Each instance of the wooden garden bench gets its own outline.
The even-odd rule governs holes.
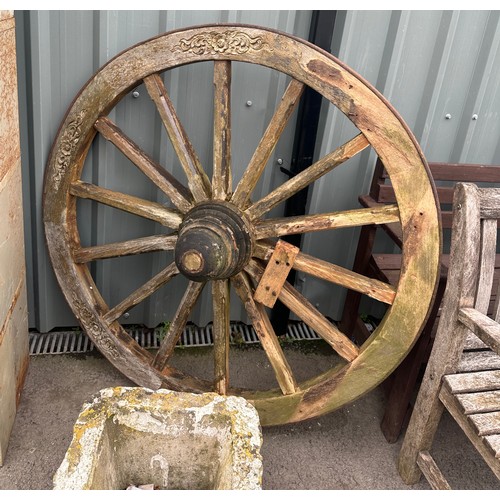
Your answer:
[[[449,489],[449,485],[431,456],[430,451],[433,440],[443,409],[448,410],[500,481],[500,300],[495,299],[491,314],[486,315],[496,291],[493,281],[497,243],[497,225],[500,218],[500,189],[482,189],[473,184],[458,184],[455,192],[450,265],[440,320],[432,350],[400,453],[398,468],[403,480],[410,484],[417,482],[422,472],[434,489]]]
[[[442,299],[446,284],[449,261],[447,239],[452,222],[451,206],[454,186],[458,182],[472,182],[479,185],[500,185],[500,165],[457,164],[445,163],[430,163],[429,167],[436,186],[437,194],[441,208],[441,221],[445,245],[441,259],[441,272],[434,305],[418,340],[409,354],[384,385],[387,392],[387,402],[384,416],[381,423],[382,430],[388,442],[396,442],[411,413],[411,402],[423,364],[427,360],[432,344]],[[361,229],[357,250],[353,267],[353,271],[384,281],[396,286],[398,282],[401,265],[401,255],[396,253],[374,253],[374,245],[377,228],[382,228],[398,247],[402,249],[401,226],[394,223],[377,226],[366,226]],[[339,329],[352,336],[361,344],[371,335],[359,315],[361,294],[348,290]],[[363,207],[374,207],[381,204],[393,203],[395,199],[394,192],[382,162],[378,160],[375,168],[369,193],[358,198]],[[500,255],[496,255],[495,264],[495,281],[500,274]]]

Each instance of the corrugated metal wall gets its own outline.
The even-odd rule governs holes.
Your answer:
[[[500,164],[500,11],[410,11],[350,11],[339,15],[331,51],[381,91],[407,123],[419,142],[428,161]],[[315,213],[325,211],[327,206],[334,210],[355,205],[356,193],[368,192],[375,160],[373,152],[366,151],[351,160],[315,185],[308,211]],[[322,258],[330,258],[340,265],[350,268],[355,255],[358,230],[343,230],[314,235],[305,239],[304,250]],[[330,105],[324,112],[324,125],[317,146],[317,157],[322,156],[354,135],[353,126]],[[334,318],[339,318],[345,292],[341,289],[332,294],[324,283],[302,276],[303,292],[324,312]],[[380,242],[390,251],[391,243]]]
[[[76,325],[75,320],[58,288],[46,251],[41,220],[43,172],[51,144],[66,110],[81,87],[97,69],[122,50],[160,33],[186,26],[211,23],[232,22],[263,25],[308,38],[311,12],[254,11],[250,12],[232,11],[162,11],[69,12],[41,11],[17,13],[20,60],[23,84],[20,90],[23,103],[23,155],[25,182],[25,211],[27,218],[27,245],[29,282],[33,284],[30,294],[30,326],[45,332],[55,327]],[[239,63],[233,70],[232,91],[233,128],[232,137],[235,178],[241,176],[288,82],[285,76],[257,66]],[[167,83],[174,104],[203,165],[211,165],[213,109],[212,66],[209,62],[170,70]],[[146,151],[182,178],[181,169],[147,93],[141,85],[138,99],[130,95],[122,100],[111,116],[125,132]],[[84,176],[96,184],[150,199],[160,196],[155,187],[110,144],[100,140],[92,149],[85,166]],[[98,244],[154,234],[156,225],[104,206],[94,207],[82,199],[79,226],[83,245]],[[106,300],[114,305],[149,279],[162,265],[162,255],[128,257],[99,262],[93,270],[97,285]],[[176,286],[165,287],[132,310],[125,322],[155,325],[171,318],[184,290],[176,278]],[[283,181],[275,160],[281,155],[289,162],[294,128],[292,122],[285,132],[270,163],[277,166],[267,170],[255,193]],[[194,320],[204,323],[212,319],[209,296],[204,294]],[[233,300],[233,317],[240,317],[240,306]]]
[[[397,109],[417,136],[429,161],[500,163],[500,40],[499,11],[412,11],[350,11],[338,13],[331,51],[379,89]],[[46,254],[41,219],[41,191],[46,157],[60,121],[76,92],[98,68],[121,50],[158,33],[185,26],[215,22],[238,22],[267,26],[307,38],[311,13],[304,11],[158,11],[78,12],[35,11],[17,13],[19,70],[25,200],[28,281],[32,286],[29,294],[30,325],[44,332],[58,326],[71,326],[76,323],[59,291]],[[237,179],[250,157],[287,83],[286,77],[252,65],[237,64],[233,75],[233,153]],[[203,164],[210,165],[212,105],[211,65],[205,63],[171,71],[167,83],[176,106]],[[128,96],[115,108],[113,118],[136,142],[176,173],[180,169],[146,92],[139,86],[139,98]],[[317,183],[312,191],[309,212],[317,212],[357,207],[357,194],[367,191],[374,162],[373,154],[366,151]],[[112,146],[98,142],[88,157],[84,175],[95,183],[152,199],[159,195]],[[95,244],[154,234],[154,226],[139,224],[115,210],[82,203],[79,225],[84,244]],[[141,255],[96,264],[94,273],[103,295],[113,303],[140,285],[161,265],[159,254],[152,259]],[[305,237],[304,251],[348,267],[352,263],[357,235],[355,229]],[[356,131],[349,121],[331,106],[324,106],[316,153],[319,158],[353,136]],[[133,309],[127,321],[154,325],[170,318],[183,289],[158,292],[148,301]],[[300,275],[299,285],[308,298],[326,314],[338,319],[344,292]],[[275,164],[278,157],[289,165],[293,138],[293,119],[277,148],[255,195],[263,193],[287,179]],[[208,297],[203,298],[195,319],[201,323],[211,320]],[[233,317],[239,316],[240,308],[233,306]]]

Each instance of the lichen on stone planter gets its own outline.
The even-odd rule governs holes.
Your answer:
[[[162,389],[155,391],[144,388],[113,387],[102,390],[91,402],[84,405],[74,427],[73,439],[62,463],[54,477],[54,489],[125,489],[130,485],[151,484],[160,489],[260,489],[262,480],[262,459],[260,453],[262,437],[257,411],[244,398],[220,396],[214,393],[197,394],[181,393]]]

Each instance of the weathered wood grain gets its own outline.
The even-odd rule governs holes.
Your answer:
[[[425,451],[419,453],[417,459],[417,463],[426,478],[431,486],[433,490],[451,490],[450,486],[432,457],[429,452]]]
[[[495,475],[500,481],[500,460],[495,456],[495,452],[488,443],[488,439],[492,436],[481,436],[477,433],[475,428],[471,421],[471,415],[465,415],[456,397],[452,395],[444,386],[440,392],[439,397],[441,401],[474,446]]]
[[[480,436],[483,436],[495,434],[500,434],[500,412],[491,412],[487,413],[481,413],[477,414],[469,415],[469,419],[474,428],[476,433]]]
[[[237,207],[241,208],[245,207],[247,201],[255,187],[294,109],[297,104],[304,89],[303,83],[293,79],[287,87],[280,103],[277,108],[242,177],[235,190],[232,201]]]
[[[495,321],[485,315],[489,308],[496,254],[497,220],[481,220],[484,192],[473,185],[458,184],[455,191],[453,210],[454,217],[448,281],[442,307],[442,312],[433,348],[400,455],[399,469],[404,479],[410,476],[414,479],[419,476],[412,469],[412,453],[429,449],[440,418],[441,408],[435,401],[436,395],[460,426],[495,474],[500,480],[500,462],[496,456],[496,450],[489,443],[500,423],[498,415],[500,410],[500,370],[479,371],[486,368],[484,359],[498,363],[500,356],[490,351],[468,352],[462,353],[466,335],[471,331],[485,343],[497,348],[500,344],[500,327]],[[464,369],[469,373],[456,373]]]
[[[483,371],[464,373],[456,373],[443,376],[443,382],[451,393],[454,394],[485,391],[488,390],[500,390],[500,370],[491,370]]]
[[[400,223],[391,223],[389,224],[385,224],[381,227],[396,244],[401,249],[403,245],[403,229]],[[363,207],[375,208],[384,206],[384,204],[376,202],[369,196],[365,195],[358,198]]]
[[[151,158],[130,139],[124,134],[122,130],[107,117],[100,117],[96,122],[94,126],[103,136],[107,140],[113,144],[133,163],[167,195],[175,206],[183,213],[187,212],[192,206],[192,197],[188,189],[183,185],[165,169]]]
[[[297,254],[300,252],[300,249],[282,240],[278,240],[275,246],[264,272],[261,277],[254,294],[254,300],[270,308],[272,308],[277,300],[281,290],[286,281],[291,270]]]
[[[471,330],[478,337],[487,345],[498,354],[500,354],[500,324],[493,320],[474,308],[460,308],[458,316],[459,320]]]
[[[203,289],[205,282],[199,282],[189,281],[187,288],[172,321],[164,339],[162,341],[159,349],[153,361],[153,366],[160,371],[164,369],[180,338],[190,314]]]
[[[229,280],[213,280],[212,284],[213,318],[214,365],[215,391],[223,395],[227,394],[229,389],[229,357],[230,323],[230,297]]]
[[[341,332],[326,318],[303,296],[291,285],[285,282],[279,293],[278,299],[303,321],[314,330],[343,358],[349,362],[353,361],[359,354],[359,348],[346,336]],[[255,261],[251,261],[245,269],[256,281],[262,280],[264,269]]]
[[[499,281],[496,288],[496,293],[493,306],[492,317],[496,322],[500,322],[500,279]]]
[[[482,219],[481,244],[481,250],[479,274],[479,280],[476,299],[475,308],[483,314],[487,314],[489,306],[492,289],[493,279],[495,267],[497,232],[497,219]]]
[[[500,459],[500,436],[498,433],[497,435],[485,436],[484,440],[486,444],[491,451],[494,455],[497,460]]]
[[[283,201],[289,198],[335,168],[366,148],[369,144],[365,137],[360,134],[296,175],[284,183],[260,200],[249,207],[246,212],[250,219],[255,219],[260,217],[269,211]]]
[[[465,340],[463,350],[466,351],[474,351],[483,349],[485,350],[489,348],[476,336],[476,335],[471,332],[468,332],[468,333]]]
[[[70,193],[75,196],[82,198],[91,199],[96,201],[132,214],[158,222],[165,226],[176,230],[182,221],[182,218],[179,212],[165,207],[159,203],[149,201],[137,197],[114,191],[91,184],[80,181],[75,181],[70,188]]]
[[[213,199],[222,200],[226,200],[230,196],[232,188],[231,159],[231,61],[214,61],[214,127],[213,150],[213,175],[212,179]]]
[[[388,304],[392,304],[396,295],[396,291],[393,286],[376,279],[368,278],[343,267],[327,262],[304,253],[300,252],[296,257],[293,266],[294,269],[347,288],[353,290],[360,292],[372,298]],[[258,242],[255,247],[254,253],[255,257],[266,261],[270,259],[272,252],[272,246],[263,242]]]
[[[103,315],[103,319],[108,325],[117,319],[128,310],[141,302],[151,295],[162,286],[169,282],[171,279],[179,273],[175,263],[172,263],[127,297]]]
[[[468,329],[458,321],[459,304],[471,307],[474,303],[478,277],[478,271],[480,240],[480,207],[477,186],[457,185],[454,201],[454,216],[449,273],[443,303],[442,312],[433,347],[406,434],[401,449],[398,462],[398,471],[405,482],[412,484],[418,481],[421,473],[416,461],[419,453],[430,449],[443,409],[439,396],[440,392],[442,376],[455,371],[462,354],[462,349]]]
[[[76,249],[74,252],[74,258],[76,263],[85,263],[100,259],[104,259],[144,253],[165,250],[174,250],[177,239],[177,234],[172,234],[168,235],[160,235],[140,238],[126,241]]]
[[[211,194],[210,182],[204,171],[191,143],[179,119],[161,78],[157,73],[144,78],[144,83],[151,98],[155,104],[161,117],[175,151],[186,174],[188,181],[188,185],[196,202],[200,202],[210,198]]]
[[[475,183],[480,182],[498,182],[500,175],[500,165],[471,164],[469,163],[446,163],[434,162],[429,164],[433,177],[437,180],[442,180],[460,182],[471,182]]]
[[[174,130],[173,143],[187,168],[188,184],[196,203],[212,196],[208,180],[196,166],[184,139],[187,139],[160,79],[157,75],[172,68],[201,61],[235,61],[262,65],[293,77],[294,92],[307,84],[340,110],[362,133],[386,166],[396,192],[404,244],[401,277],[393,304],[374,338],[350,364],[343,363],[287,395],[275,390],[249,395],[267,425],[311,418],[343,406],[370,390],[391,373],[413,345],[432,300],[438,268],[440,234],[434,195],[425,160],[410,130],[382,95],[342,63],[327,53],[297,39],[269,29],[244,26],[216,26],[183,29],[168,33],[134,46],[107,63],[89,81],[78,95],[68,111],[49,157],[44,187],[44,219],[51,258],[55,265],[55,272],[70,306],[85,328],[97,328],[92,334],[100,348],[112,363],[138,384],[157,388],[160,380],[164,387],[198,391],[207,385],[167,366],[162,372],[151,367],[151,354],[134,344],[116,321],[107,327],[101,321],[107,306],[97,291],[89,293],[90,287],[95,287],[88,267],[75,263],[72,251],[78,245],[77,210],[80,205],[70,194],[71,185],[81,178],[84,162],[96,132],[93,124],[102,116],[107,116],[119,101],[144,80],[152,84],[152,96],[169,127]],[[254,156],[266,160],[286,119],[271,120],[272,131]],[[247,174],[257,182],[264,163],[258,160],[256,171]],[[280,108],[285,111],[295,99],[290,92]],[[241,207],[248,208],[249,195],[245,194]]]
[[[464,352],[461,357],[455,370],[459,373],[471,372],[487,370],[493,370],[500,369],[500,356],[491,351],[473,351],[469,352]]]
[[[255,233],[257,239],[276,237],[293,234],[301,234],[311,232],[350,227],[354,227],[371,224],[386,224],[399,221],[399,210],[397,206],[387,205],[379,208],[369,209],[359,209],[320,214],[308,215],[284,218],[268,219],[262,222],[256,224]]]
[[[481,202],[481,217],[485,219],[500,219],[500,194],[497,188],[482,188],[480,192]],[[498,166],[495,167],[498,169]]]
[[[456,394],[454,395],[460,406],[462,412],[466,415],[477,413],[491,412],[500,410],[500,390],[492,391],[491,390],[482,392],[461,394]]]
[[[298,388],[290,366],[287,361],[268,317],[263,306],[253,300],[253,294],[251,285],[249,280],[243,272],[242,272],[231,278],[231,283],[234,287],[237,294],[244,305],[250,320],[258,336],[264,350],[274,371],[277,380],[283,394],[292,394],[296,392]]]

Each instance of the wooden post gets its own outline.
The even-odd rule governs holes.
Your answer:
[[[2,70],[0,74],[0,160],[0,465],[3,465],[8,442],[28,364],[28,334],[23,227],[21,185],[21,162],[19,136],[15,36],[15,26],[13,11],[0,11],[0,61],[2,61]]]

